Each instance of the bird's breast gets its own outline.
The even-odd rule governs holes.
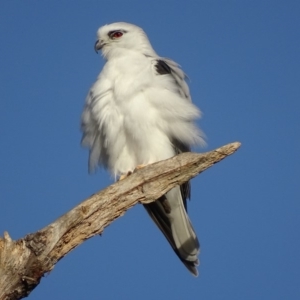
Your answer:
[[[144,90],[150,86],[153,80],[152,67],[150,62],[145,56],[141,55],[130,55],[127,57],[123,57],[116,59],[108,63],[109,72],[111,83],[112,81],[113,91],[116,101],[121,102],[127,101],[138,93]]]

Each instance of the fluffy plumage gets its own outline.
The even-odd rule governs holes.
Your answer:
[[[140,28],[131,24],[120,22],[101,27],[97,32],[98,39],[95,45],[95,50],[101,50],[106,62],[100,74],[88,94],[82,117],[82,129],[83,133],[82,144],[90,149],[89,164],[89,170],[94,171],[98,165],[105,166],[116,178],[133,170],[139,165],[144,165],[169,158],[181,152],[189,151],[191,145],[203,142],[201,131],[194,125],[194,120],[200,116],[200,111],[192,104],[188,87],[185,80],[185,74],[174,61],[158,56],[152,47],[144,31]],[[145,205],[146,210],[165,236],[180,259],[194,275],[198,275],[196,267],[198,265],[199,243],[186,212],[186,200],[189,196],[190,187],[188,182],[180,187],[175,187],[160,199],[153,203]]]

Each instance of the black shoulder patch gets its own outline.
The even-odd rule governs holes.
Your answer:
[[[165,61],[161,60],[157,60],[155,66],[156,70],[158,73],[158,74],[162,75],[166,74],[170,74],[172,70]]]

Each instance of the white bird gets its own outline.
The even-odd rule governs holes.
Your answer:
[[[134,171],[137,166],[142,166],[169,158],[179,153],[190,151],[191,145],[203,143],[202,132],[194,125],[194,120],[200,117],[200,111],[192,104],[185,74],[174,61],[159,56],[153,49],[144,31],[139,27],[128,23],[120,22],[103,26],[98,30],[95,50],[101,50],[106,62],[100,74],[88,93],[82,117],[81,127],[83,132],[82,145],[89,148],[89,171],[94,171],[98,165],[106,167],[117,178]],[[197,267],[199,263],[198,257],[200,246],[195,232],[187,215],[187,200],[190,196],[190,184],[186,183],[172,189],[157,201],[143,206],[165,236],[175,252],[187,268],[196,276],[198,275]]]

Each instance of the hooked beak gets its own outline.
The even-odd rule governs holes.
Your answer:
[[[99,49],[100,51],[104,45],[104,43],[102,41],[98,40],[95,42],[94,48],[96,53],[98,53]]]

